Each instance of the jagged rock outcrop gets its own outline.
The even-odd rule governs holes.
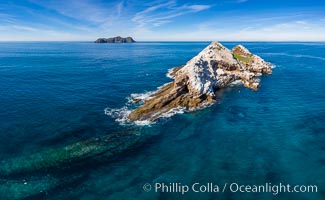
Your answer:
[[[235,81],[241,81],[245,87],[257,90],[259,86],[259,81],[255,78],[263,74],[272,74],[271,63],[266,62],[260,57],[249,52],[246,48],[241,45],[237,46],[231,51],[218,42],[213,42],[203,50],[196,56],[189,61],[184,66],[176,68],[170,71],[169,76],[175,80],[165,85],[147,99],[144,104],[131,112],[128,117],[130,121],[143,120],[148,120],[153,121],[157,119],[174,108],[182,107],[188,110],[196,109],[208,104],[216,101],[215,91],[221,88],[227,87],[231,83]]]
[[[232,52],[234,56],[240,63],[244,68],[244,69],[255,73],[260,73],[256,75],[265,74],[271,74],[272,72],[271,66],[270,63],[265,62],[262,58],[249,52],[249,50],[244,47],[245,46],[239,45],[232,49]]]
[[[99,38],[94,42],[97,43],[131,43],[135,42],[132,37],[128,37],[124,38],[119,36],[111,38]]]

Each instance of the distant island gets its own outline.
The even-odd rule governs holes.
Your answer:
[[[108,38],[99,38],[94,42],[97,43],[134,43],[135,41],[132,37],[128,37],[122,38],[124,37],[116,36],[118,37]]]

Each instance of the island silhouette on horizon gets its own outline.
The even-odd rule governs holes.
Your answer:
[[[107,38],[99,38],[94,42],[97,43],[132,43],[137,42],[131,37],[126,37],[124,38],[120,36],[115,36],[117,37]]]

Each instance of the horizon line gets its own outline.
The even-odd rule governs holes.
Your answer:
[[[133,43],[137,43],[156,42],[211,42],[215,41],[222,42],[325,42],[325,40],[139,40]],[[87,40],[0,40],[0,42],[86,42],[95,43],[95,41]],[[124,44],[122,43],[115,43],[118,44]],[[113,43],[107,43],[110,44],[115,44]],[[101,43],[104,44],[106,43]]]

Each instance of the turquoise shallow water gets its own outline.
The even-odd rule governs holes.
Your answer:
[[[325,199],[325,90],[325,43],[241,43],[250,50],[276,66],[271,76],[262,76],[261,87],[257,92],[241,87],[235,87],[223,90],[218,103],[208,108],[190,113],[179,114],[150,126],[123,126],[104,113],[105,108],[121,108],[125,106],[131,94],[155,90],[159,86],[171,80],[165,76],[168,69],[184,64],[204,48],[209,43],[157,43],[113,44],[97,44],[82,42],[27,43],[0,43],[0,199],[177,199],[181,197],[185,199],[321,199]],[[154,184],[158,182],[176,182],[190,185],[196,182],[203,184],[211,182],[221,185],[234,182],[253,185],[269,183],[275,184],[280,183],[295,185],[318,185],[318,193],[281,193],[275,196],[270,193],[196,193],[190,192],[185,194],[154,192],[144,192],[142,186],[146,183]],[[79,142],[82,147],[73,149],[73,158],[57,152]],[[112,135],[118,135],[117,140],[125,144],[114,149],[119,144],[102,139]],[[113,148],[115,156],[107,155],[107,149],[111,144]],[[223,45],[231,48],[240,42],[227,42]],[[93,142],[85,142],[96,138]],[[131,137],[124,136],[131,133]]]

